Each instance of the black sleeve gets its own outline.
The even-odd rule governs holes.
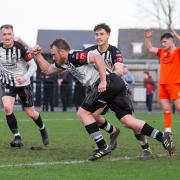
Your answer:
[[[88,52],[82,51],[75,51],[73,52],[68,54],[68,61],[73,64],[73,65],[77,67],[78,66],[79,66],[83,65],[88,64]]]
[[[111,54],[113,62],[113,64],[117,63],[118,62],[123,63],[123,59],[121,51],[117,48],[113,46],[111,48]]]
[[[29,51],[27,50],[29,49],[27,49],[20,43],[16,41],[14,43],[17,48],[20,49],[22,58],[26,61],[30,61],[33,57],[31,52]]]

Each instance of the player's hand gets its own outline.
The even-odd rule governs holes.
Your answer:
[[[177,33],[176,32],[173,28],[168,29],[170,30],[170,33],[174,36],[176,36]]]
[[[58,79],[57,82],[58,82],[58,86],[61,86],[63,82],[63,79]]]
[[[16,79],[16,81],[20,84],[22,84],[26,82],[26,78],[25,78],[21,76],[17,76]]]
[[[170,28],[170,32],[176,39],[180,41],[180,35],[178,35],[176,31],[172,28]]]
[[[151,38],[153,33],[153,31],[151,30],[145,30],[145,37],[147,38]]]
[[[36,46],[32,48],[32,51],[35,56],[41,54],[42,49],[41,48],[39,45],[36,45]]]
[[[98,92],[102,92],[106,91],[107,82],[105,81],[101,81],[98,86]]]

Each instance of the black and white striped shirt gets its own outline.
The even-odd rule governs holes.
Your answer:
[[[0,80],[2,84],[4,84],[12,86],[16,86],[17,84],[16,80],[15,79],[16,76],[21,76],[25,75],[28,70],[27,63],[29,61],[32,59],[32,55],[24,46],[19,43],[15,41],[14,40],[14,45],[10,48],[5,48],[3,47],[3,43],[0,43]]]
[[[96,64],[89,64],[89,53],[85,51],[74,51],[70,53],[69,52],[68,58],[68,62],[62,65],[59,65],[55,64],[56,68],[63,70],[68,70],[74,77],[80,81],[83,85],[92,87],[94,84],[99,78],[99,73],[95,65]],[[107,75],[111,73],[112,72],[111,69],[106,68],[106,73]]]
[[[94,46],[89,47],[85,49],[84,50],[84,51],[91,52],[96,53],[94,54],[100,55],[102,56],[106,64],[106,66],[112,70],[114,69],[114,64],[117,63],[123,63],[123,58],[120,50],[115,47],[116,46],[109,45],[109,46],[105,52],[100,52],[98,48],[98,45],[94,45]]]

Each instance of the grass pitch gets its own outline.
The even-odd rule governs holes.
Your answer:
[[[177,180],[180,176],[179,166],[180,154],[180,143],[179,139],[180,135],[180,118],[174,115],[173,128],[174,141],[176,145],[177,152],[175,156],[171,157],[165,152],[161,144],[150,138],[147,139],[155,156],[153,159],[145,160],[140,160],[141,149],[133,134],[129,129],[125,129],[115,118],[113,115],[109,114],[106,117],[111,123],[117,126],[122,130],[118,140],[118,148],[109,155],[95,162],[87,162],[87,159],[92,152],[95,146],[94,142],[90,138],[74,113],[54,112],[41,113],[49,133],[50,143],[47,147],[43,146],[39,132],[32,120],[28,119],[24,112],[16,112],[19,128],[23,139],[24,147],[20,148],[10,148],[9,143],[13,137],[8,129],[3,112],[1,112],[0,127],[0,179],[23,180],[42,180],[94,180],[98,179],[107,180],[114,179],[119,180],[142,180],[162,180]],[[163,122],[161,114],[136,114],[136,118],[145,119],[150,124],[160,130],[163,130]],[[31,150],[30,146],[40,146],[40,150]],[[109,142],[109,138],[107,134],[103,132],[103,134],[107,142]]]

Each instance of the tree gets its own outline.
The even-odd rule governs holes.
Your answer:
[[[142,4],[142,3],[143,2],[139,1],[138,5],[141,9],[141,12],[143,8],[147,14],[148,13],[155,21],[158,25],[159,29],[169,29],[174,26],[177,20],[178,16],[178,14],[176,10],[177,8],[177,0],[149,0],[146,4]]]

